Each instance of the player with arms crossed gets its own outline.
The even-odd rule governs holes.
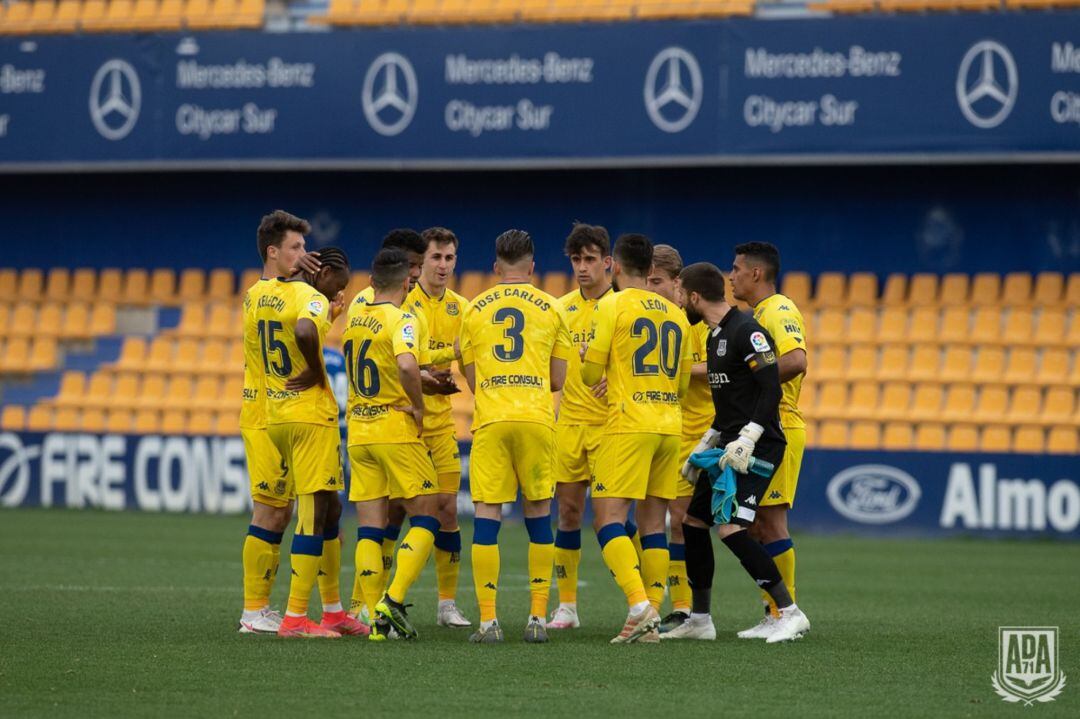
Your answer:
[[[531,609],[524,636],[526,642],[539,643],[548,641],[545,623],[554,556],[550,503],[554,490],[554,417],[552,392],[561,390],[565,377],[567,360],[572,350],[568,329],[558,300],[531,285],[534,249],[531,237],[522,230],[508,230],[497,237],[495,271],[503,281],[471,301],[462,320],[460,341],[461,363],[466,379],[476,398],[470,471],[471,492],[476,509],[472,554],[474,583],[481,614],[479,630],[469,637],[475,643],[501,643],[505,637],[497,620],[496,601],[500,562],[498,540],[503,504],[516,501],[519,486],[524,497],[523,508],[529,539],[528,563]]]
[[[676,498],[669,503],[671,540],[669,545],[670,561],[668,576],[668,586],[673,610],[664,618],[659,630],[662,635],[677,629],[690,616],[691,598],[686,572],[685,551],[682,530],[682,522],[693,491],[693,484],[686,478],[689,471],[688,459],[691,453],[698,450],[699,441],[712,423],[714,417],[710,390],[706,375],[705,348],[709,327],[700,321],[691,327],[688,337],[693,365],[689,389],[681,399],[682,419],[682,433],[679,459],[682,470],[677,478]],[[676,249],[668,245],[658,245],[654,248],[653,267],[647,279],[648,289],[683,307],[685,297],[679,284],[679,274],[683,268],[683,260]]]
[[[558,529],[555,539],[555,571],[560,603],[548,625],[549,630],[580,627],[577,609],[578,570],[581,553],[581,524],[587,490],[593,478],[600,437],[607,415],[606,385],[603,381],[597,388],[587,387],[582,380],[580,351],[570,353],[556,427],[556,496],[558,503]],[[558,300],[565,311],[573,346],[577,348],[587,345],[591,338],[593,314],[598,301],[612,290],[609,274],[611,266],[610,241],[606,228],[578,223],[573,226],[564,246],[564,252],[570,259],[579,287]]]
[[[435,465],[439,489],[438,499],[439,507],[438,518],[442,527],[435,539],[435,558],[438,596],[437,625],[450,627],[467,627],[472,625],[455,604],[460,568],[461,538],[457,515],[457,499],[461,481],[461,465],[450,396],[445,392],[424,395],[425,408],[423,440]],[[455,234],[446,228],[432,227],[420,234],[426,246],[420,276],[406,298],[404,305],[407,311],[420,317],[427,328],[427,346],[429,367],[437,372],[448,372],[455,357],[454,347],[458,337],[463,311],[469,301],[446,287],[455,270],[459,241]],[[448,386],[456,391],[451,382]]]
[[[770,243],[752,242],[736,246],[732,270],[729,278],[735,298],[752,306],[754,317],[775,340],[779,374],[783,392],[780,404],[780,422],[787,444],[783,460],[761,501],[751,532],[773,557],[790,592],[792,599],[796,599],[795,580],[795,549],[788,529],[787,514],[793,505],[806,439],[806,424],[797,405],[807,367],[805,323],[795,303],[775,290],[781,261],[777,248]],[[777,608],[767,593],[762,592],[762,600],[765,605],[765,616],[758,625],[739,633],[740,638],[758,638],[769,634],[778,615]]]
[[[680,400],[690,382],[689,325],[685,314],[673,303],[646,289],[647,276],[653,263],[653,245],[646,236],[635,234],[620,235],[613,250],[613,280],[619,292],[606,295],[596,306],[591,339],[581,368],[584,384],[595,387],[606,374],[608,386],[608,414],[600,443],[592,492],[595,527],[605,562],[626,596],[630,611],[620,634],[611,643],[658,642],[659,614],[669,563],[665,526],[668,502],[674,498],[682,427]],[[640,562],[625,527],[627,513],[636,499],[642,550]]]
[[[358,520],[356,572],[366,605],[374,610],[375,626],[371,639],[386,639],[391,627],[403,638],[412,639],[418,635],[407,616],[405,601],[408,590],[420,574],[432,550],[439,527],[437,512],[437,487],[434,465],[421,437],[425,415],[418,358],[420,353],[415,317],[401,308],[409,285],[409,263],[405,252],[392,248],[378,251],[372,266],[372,301],[350,305],[343,344],[350,387],[348,445],[353,477],[349,500],[356,503]],[[385,584],[382,547],[390,499],[399,500],[410,518],[411,527],[399,547],[394,580],[381,596]]]
[[[361,634],[366,632],[345,614],[336,595],[340,564],[338,525],[341,508],[337,492],[342,486],[340,444],[337,422],[337,404],[328,383],[322,360],[322,341],[333,320],[333,311],[349,278],[349,265],[344,253],[336,248],[323,249],[322,267],[317,274],[290,280],[276,279],[258,299],[253,310],[266,379],[268,434],[293,474],[297,499],[297,523],[291,551],[292,578],[287,611],[279,629],[278,636],[335,637],[342,633]],[[324,607],[323,623],[317,626],[307,618],[308,599],[319,572],[327,579],[320,586]]]
[[[716,416],[712,427],[702,438],[701,448],[723,447],[716,472],[734,472],[734,498],[729,518],[722,515],[717,534],[761,590],[766,591],[777,605],[780,615],[766,641],[772,643],[794,639],[808,632],[811,625],[803,612],[796,606],[771,556],[746,530],[754,521],[758,504],[769,484],[771,476],[784,457],[785,443],[778,416],[781,393],[777,362],[770,335],[751,317],[730,306],[726,300],[724,279],[718,268],[708,263],[696,263],[685,268],[680,275],[690,323],[704,322],[711,328],[706,349],[708,376]],[[689,473],[696,485],[683,524],[688,577],[692,591],[692,615],[677,629],[660,636],[674,638],[715,639],[715,631],[710,612],[714,559],[708,528],[716,522],[713,507],[714,488],[710,472]]]

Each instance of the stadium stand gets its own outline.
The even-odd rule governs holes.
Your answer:
[[[781,290],[800,305],[809,326],[809,370],[800,404],[810,424],[809,443],[823,448],[1008,451],[1080,453],[1080,274],[935,275],[888,275],[880,289],[875,275],[824,273],[815,282],[806,274],[791,271],[784,278]],[[242,346],[236,334],[240,302],[232,270],[199,270],[77,270],[0,269],[0,378],[10,381],[43,372],[61,372],[57,391],[26,407],[5,403],[0,421],[5,429],[235,434],[242,378]],[[86,370],[65,368],[66,350],[118,333],[118,312],[179,307],[177,324],[151,335],[127,333],[115,360]],[[471,271],[460,274],[455,289],[469,298],[497,281],[492,275]],[[469,438],[472,398],[465,390],[452,398],[459,438]],[[572,277],[555,271],[538,280],[545,290],[558,296],[572,288]],[[368,284],[368,273],[355,272],[346,292],[349,299]],[[330,331],[328,343],[339,344],[345,316]],[[258,272],[243,272],[238,287],[248,287]]]

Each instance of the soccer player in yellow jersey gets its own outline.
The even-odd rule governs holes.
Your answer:
[[[555,572],[560,602],[547,626],[551,629],[578,628],[580,624],[577,609],[578,570],[581,553],[581,525],[587,490],[593,477],[600,435],[607,416],[606,386],[602,383],[598,388],[585,387],[580,374],[581,360],[579,351],[570,354],[556,425],[556,497],[558,504],[558,526],[555,538]],[[578,223],[574,225],[564,245],[564,251],[570,260],[579,287],[559,300],[565,312],[573,345],[576,349],[588,344],[590,337],[594,310],[599,299],[612,291],[609,273],[611,266],[610,240],[606,228]]]
[[[682,419],[682,433],[679,459],[681,470],[677,480],[676,497],[669,505],[671,540],[669,544],[670,562],[668,574],[668,586],[673,610],[663,619],[659,630],[662,635],[674,630],[689,618],[691,611],[691,591],[688,583],[682,525],[694,488],[685,475],[689,474],[688,458],[691,453],[709,448],[699,446],[701,437],[710,429],[714,415],[705,362],[705,346],[710,329],[701,321],[691,326],[688,337],[693,362],[689,389],[681,399]],[[648,289],[683,307],[685,300],[678,279],[683,267],[682,257],[674,247],[661,244],[654,247],[653,267],[647,279]]]
[[[374,610],[376,624],[371,639],[386,639],[390,627],[407,640],[418,636],[408,617],[404,603],[408,591],[427,562],[439,530],[437,475],[429,453],[421,438],[425,413],[418,358],[420,353],[415,317],[401,308],[410,282],[407,254],[396,248],[380,250],[372,264],[372,301],[351,304],[342,343],[350,385],[348,444],[353,479],[349,499],[356,503],[359,527],[356,554],[357,574],[366,605]],[[382,545],[390,499],[400,500],[409,516],[411,527],[398,548],[396,575],[384,593]]]
[[[783,459],[760,503],[751,531],[755,539],[762,543],[773,558],[794,601],[795,597],[795,549],[787,526],[787,512],[793,505],[806,439],[806,425],[798,406],[801,385],[807,369],[805,322],[798,308],[792,300],[777,292],[777,280],[780,269],[779,252],[773,244],[761,242],[737,245],[730,277],[734,297],[752,306],[754,317],[775,340],[782,394],[780,409],[780,420],[787,444]],[[775,603],[767,593],[762,592],[762,600],[765,605],[765,616],[758,625],[739,634],[742,638],[756,638],[770,633],[778,615]]]
[[[457,515],[457,498],[461,480],[460,454],[449,395],[441,392],[424,396],[425,412],[423,438],[434,462],[438,480],[439,519],[441,528],[435,539],[435,556],[438,596],[437,625],[450,627],[467,627],[472,624],[461,612],[456,604],[461,552],[461,537]],[[420,277],[406,298],[404,307],[410,312],[422,318],[427,328],[427,346],[430,369],[448,372],[455,357],[455,346],[467,300],[446,287],[455,269],[459,241],[455,234],[446,228],[432,227],[420,234],[426,245]]]
[[[253,502],[253,513],[243,548],[244,608],[239,624],[239,633],[276,634],[281,622],[281,615],[269,608],[270,590],[278,569],[282,536],[292,517],[293,486],[288,469],[267,433],[265,385],[261,347],[253,311],[259,297],[275,283],[273,278],[290,276],[298,259],[304,252],[304,235],[311,230],[308,222],[279,210],[262,218],[257,233],[257,245],[263,264],[262,278],[245,291],[243,303],[244,385],[239,424],[244,445]]]
[[[646,289],[647,276],[653,263],[653,245],[645,235],[631,234],[618,237],[613,252],[613,280],[619,292],[607,295],[598,303],[593,320],[593,336],[583,359],[582,378],[587,386],[595,386],[606,374],[608,414],[600,444],[592,490],[594,521],[604,560],[627,597],[629,612],[624,627],[612,643],[658,642],[659,613],[669,562],[665,525],[668,502],[675,497],[682,426],[680,399],[688,390],[692,362],[687,317],[677,305]],[[636,500],[642,550],[640,562],[624,525],[631,502]]]
[[[470,466],[470,485],[476,513],[472,551],[474,585],[480,609],[480,629],[469,637],[475,643],[503,642],[503,631],[497,622],[496,603],[500,561],[497,541],[504,502],[515,502],[520,486],[529,541],[528,561],[530,582],[531,606],[524,637],[526,642],[547,642],[545,622],[555,549],[550,516],[550,501],[553,495],[554,417],[552,392],[562,389],[571,345],[566,320],[557,299],[531,285],[534,249],[531,237],[522,230],[508,230],[497,237],[495,271],[503,282],[476,297],[465,310],[460,337],[461,366],[475,398],[474,435]]]
[[[292,577],[287,611],[278,632],[279,636],[338,637],[337,625],[351,633],[364,633],[323,590],[324,624],[318,625],[307,618],[308,601],[319,570],[333,580],[339,571],[340,550],[324,564],[324,544],[339,546],[337,528],[341,505],[336,492],[342,485],[339,438],[336,417],[337,405],[328,384],[322,361],[322,340],[333,319],[331,298],[338,298],[348,281],[349,269],[344,253],[332,247],[321,251],[323,266],[317,275],[288,280],[277,277],[253,305],[266,388],[268,434],[292,473],[297,497],[297,521],[291,552]]]

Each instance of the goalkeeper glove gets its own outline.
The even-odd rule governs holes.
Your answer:
[[[739,431],[739,437],[726,445],[724,454],[719,461],[721,469],[729,467],[735,471],[744,474],[748,473],[751,460],[757,442],[763,434],[764,428],[753,422],[749,422]]]
[[[716,447],[719,442],[720,437],[720,433],[710,427],[704,434],[699,442],[692,451],[691,455],[703,452]],[[688,458],[681,469],[681,475],[692,484],[696,483],[697,473]]]

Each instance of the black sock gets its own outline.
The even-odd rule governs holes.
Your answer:
[[[715,566],[715,561],[708,529],[683,524],[687,576],[692,592],[692,612],[696,614],[710,614],[711,590]]]
[[[790,606],[793,602],[773,559],[761,544],[755,540],[745,531],[740,531],[725,537],[722,541],[737,558],[757,585],[768,593],[780,609]]]

